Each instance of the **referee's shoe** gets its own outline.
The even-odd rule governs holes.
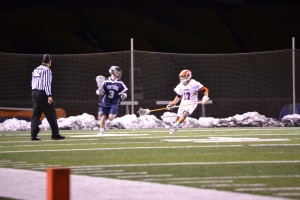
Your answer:
[[[41,141],[42,139],[43,138],[37,137],[31,137],[31,141]]]
[[[61,140],[65,139],[65,137],[60,135],[56,135],[51,137],[53,141],[54,140]]]

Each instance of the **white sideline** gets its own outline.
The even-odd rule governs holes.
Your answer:
[[[71,175],[70,182],[71,187],[70,192],[72,200],[94,199],[127,200],[167,200],[171,199],[198,200],[200,199],[205,200],[222,200],[227,199],[250,200],[282,200],[283,198],[272,197],[255,195],[233,192],[219,191],[215,190],[201,189],[179,186],[169,185],[154,183],[103,178],[77,175]],[[0,197],[28,200],[35,200],[46,199],[46,173],[34,171],[5,168],[0,168]]]

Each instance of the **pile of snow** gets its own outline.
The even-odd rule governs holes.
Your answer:
[[[298,114],[294,114],[290,115],[287,115],[282,118],[282,123],[283,123],[285,127],[299,127],[300,125],[300,115]]]
[[[287,127],[300,126],[300,114],[287,115],[280,121],[267,117],[256,112],[249,112],[244,114],[226,118],[216,118],[208,117],[197,119],[188,117],[181,126],[182,128],[213,127]],[[162,128],[170,128],[176,118],[176,113],[170,112],[165,112],[159,119],[153,115],[137,116],[134,114],[118,117],[109,123],[109,128],[122,129],[139,129]],[[58,118],[58,125],[61,130],[99,130],[99,125],[97,119],[92,115],[86,113],[77,116],[73,116],[66,118]],[[30,131],[30,127],[31,123],[24,120],[18,120],[14,118],[12,119],[8,119],[2,123],[0,123],[0,131]],[[40,126],[40,130],[50,130],[50,126],[47,120],[43,119]]]
[[[84,114],[76,116],[72,116],[67,118],[60,118],[57,120],[59,128],[63,130],[92,130],[97,129],[98,122],[97,121],[93,115],[90,115],[86,113],[84,113]],[[49,130],[50,128],[50,126],[46,118],[42,120],[42,124],[40,126],[41,129],[44,130]]]
[[[0,123],[0,131],[25,131],[30,130],[30,127],[31,123],[24,120],[19,120],[15,118],[11,119],[8,119],[6,120],[2,123]]]
[[[280,127],[284,126],[284,124],[272,118],[267,118],[267,117],[256,112],[249,112],[242,115],[236,115],[232,117],[224,118],[220,119],[210,118],[201,118],[199,119],[200,127]]]

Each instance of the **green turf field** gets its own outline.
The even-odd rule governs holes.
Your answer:
[[[29,132],[0,132],[0,167],[26,169],[44,171],[49,167],[71,167],[71,173],[91,176],[144,181],[195,187],[255,194],[294,199],[300,199],[300,128],[208,128],[206,129],[179,129],[178,133],[170,135],[167,129],[123,130],[107,130],[105,136],[95,136],[99,131],[61,131],[62,135],[67,136],[65,141],[50,141],[50,132],[43,132],[39,134],[44,141],[29,141]]]

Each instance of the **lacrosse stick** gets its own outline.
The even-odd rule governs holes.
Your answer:
[[[170,110],[169,108],[163,107],[165,108],[152,109],[154,110],[140,108],[137,113],[141,116],[144,116],[152,112],[160,111],[165,110]],[[198,101],[200,102],[196,102],[189,104],[174,106],[173,105],[172,110],[173,108],[177,108],[181,106],[186,106],[198,104],[202,104],[202,101]]]
[[[98,89],[96,90],[96,94],[98,94],[97,92],[98,90],[98,93],[101,88],[102,84],[106,78],[104,76],[100,75],[96,77],[96,81]],[[99,95],[99,104],[98,105],[100,110],[101,100],[102,102],[102,96],[104,95]]]
[[[99,95],[99,96],[101,100],[102,96],[100,93],[101,88],[102,90],[101,86],[102,88],[102,83],[104,82],[105,78],[104,76],[100,75],[96,77],[96,81],[98,89],[96,90],[96,94]]]

